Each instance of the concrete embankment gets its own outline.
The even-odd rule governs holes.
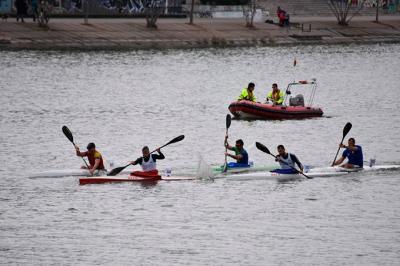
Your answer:
[[[263,46],[315,44],[370,43],[400,43],[400,17],[394,17],[382,17],[380,23],[374,23],[372,17],[353,20],[348,27],[339,26],[334,18],[301,18],[293,19],[294,23],[291,27],[280,27],[275,24],[255,23],[253,29],[245,28],[243,19],[197,19],[193,25],[189,25],[186,19],[159,19],[157,23],[158,29],[147,29],[144,19],[90,19],[88,25],[83,24],[83,19],[51,19],[48,28],[41,28],[29,18],[26,23],[18,23],[9,18],[7,22],[0,22],[0,49],[64,50],[76,49],[81,50],[108,49],[153,49],[218,47]]]

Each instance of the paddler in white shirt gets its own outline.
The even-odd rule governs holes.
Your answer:
[[[142,168],[143,172],[149,173],[157,175],[158,171],[156,165],[156,159],[161,160],[165,158],[164,154],[161,153],[160,149],[157,149],[158,154],[150,154],[150,152],[148,146],[144,146],[142,149],[142,154],[143,156],[135,160],[130,162],[133,166],[134,165],[140,164]]]
[[[285,147],[282,145],[278,145],[277,148],[278,154],[276,157],[275,161],[279,162],[281,168],[270,171],[282,174],[295,174],[299,172],[303,173],[303,166],[296,156],[297,155],[291,154],[293,153],[288,153],[285,151]],[[300,171],[296,170],[295,165],[296,163],[300,170]]]

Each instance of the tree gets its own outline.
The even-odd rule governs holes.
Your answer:
[[[254,21],[254,17],[256,13],[256,0],[250,0],[247,5],[242,6],[243,8],[243,14],[245,18],[246,22],[246,27],[250,28],[254,28],[253,21]]]
[[[352,1],[346,0],[328,0],[328,4],[337,19],[339,25],[346,26],[347,26],[352,18],[360,12],[363,7],[366,0],[358,0],[358,4],[357,7],[352,8]]]

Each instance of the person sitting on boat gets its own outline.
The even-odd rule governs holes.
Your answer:
[[[89,161],[89,169],[87,166],[83,166],[80,168],[84,169],[88,169],[91,175],[93,175],[96,170],[103,171],[105,171],[104,163],[103,162],[103,158],[100,152],[96,150],[96,147],[94,143],[89,143],[87,146],[87,151],[82,153],[77,145],[75,145],[76,153],[76,155],[80,157],[87,157]]]
[[[134,165],[140,164],[143,172],[149,173],[157,175],[158,171],[156,165],[156,159],[161,160],[165,158],[164,154],[162,153],[161,152],[159,148],[156,150],[159,154],[150,154],[150,152],[148,146],[144,146],[142,149],[142,154],[143,156],[135,160],[130,162],[133,166]]]
[[[254,94],[255,84],[251,82],[248,85],[248,87],[243,89],[240,96],[238,98],[239,102],[241,100],[246,100],[254,102],[256,102],[256,98]]]
[[[338,146],[341,148],[345,148],[345,149],[342,154],[342,157],[337,160],[332,166],[339,165],[347,158],[348,158],[348,162],[340,166],[349,169],[354,168],[363,168],[363,156],[362,147],[359,145],[355,145],[355,139],[353,138],[349,138],[348,140],[348,144],[347,146],[342,143]]]
[[[273,105],[282,105],[282,102],[283,104],[285,94],[279,89],[277,84],[275,82],[272,86],[272,91],[269,92],[266,99],[266,102],[272,101]]]
[[[279,162],[281,168],[280,169],[276,169],[271,171],[272,172],[283,174],[295,174],[299,172],[303,173],[303,166],[296,156],[297,155],[291,154],[293,153],[288,153],[285,151],[285,147],[282,145],[278,145],[277,148],[278,154],[276,157],[275,161]],[[297,165],[300,170],[296,170],[295,165],[296,163]]]
[[[225,146],[227,149],[235,152],[235,154],[230,154],[227,152],[226,151],[225,155],[230,157],[236,160],[237,164],[244,165],[248,166],[248,155],[247,151],[242,147],[244,147],[244,143],[242,139],[240,139],[236,140],[236,142],[235,146],[230,146],[227,140],[228,138],[227,134],[225,137]]]

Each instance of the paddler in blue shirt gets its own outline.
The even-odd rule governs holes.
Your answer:
[[[239,97],[238,96],[238,101],[244,100],[253,101],[251,102],[256,102],[256,98],[254,94],[255,84],[251,82],[248,85],[248,87],[243,89]]]
[[[230,154],[227,152],[226,151],[225,155],[230,157],[236,160],[238,164],[248,165],[248,155],[247,151],[243,148],[244,144],[243,140],[241,139],[236,140],[236,143],[234,147],[229,145],[228,140],[227,142],[228,137],[226,134],[225,139],[225,147],[229,150],[231,150],[235,152],[235,154]]]
[[[339,146],[341,148],[345,148],[345,149],[342,154],[342,157],[337,160],[332,166],[338,165],[342,163],[346,158],[348,158],[348,162],[342,165],[341,166],[341,167],[350,169],[353,168],[363,168],[363,156],[362,147],[358,145],[355,145],[355,139],[353,138],[349,138],[348,140],[348,144],[347,146],[341,143]]]
[[[285,147],[282,145],[278,145],[277,147],[278,155],[276,155],[276,157],[275,161],[279,162],[281,168],[280,169],[276,169],[271,171],[272,172],[283,174],[295,174],[299,172],[303,172],[303,166],[296,156],[297,155],[291,154],[293,153],[288,153],[285,151]],[[295,165],[296,163],[300,170],[300,171],[296,170]]]
[[[142,168],[143,172],[158,174],[158,171],[156,165],[156,159],[161,160],[165,158],[164,154],[161,153],[160,149],[157,149],[158,154],[150,154],[149,148],[145,145],[142,149],[142,154],[143,156],[139,158],[134,161],[131,161],[130,164],[135,165],[140,164]]]

